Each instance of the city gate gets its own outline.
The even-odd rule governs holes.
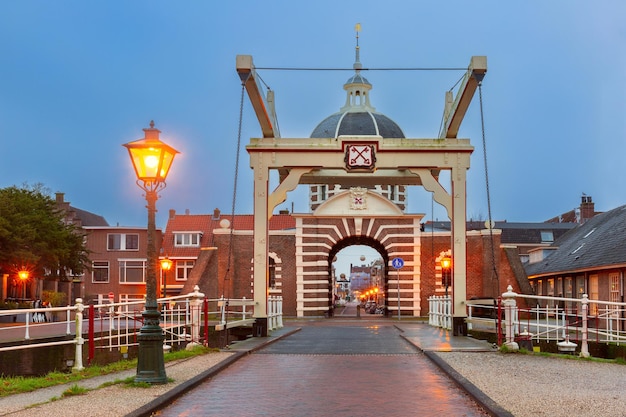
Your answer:
[[[469,140],[457,138],[458,130],[473,96],[487,69],[485,56],[473,56],[456,96],[447,91],[443,128],[439,138],[428,139],[388,138],[370,135],[321,138],[281,138],[277,128],[273,92],[269,91],[266,99],[259,84],[251,55],[238,55],[236,68],[253,106],[263,134],[263,138],[252,138],[246,147],[254,177],[254,249],[253,264],[254,316],[263,336],[267,336],[268,258],[268,221],[276,207],[300,184],[338,184],[348,189],[323,204],[310,216],[298,216],[297,257],[299,263],[297,268],[299,315],[322,307],[323,300],[316,296],[328,279],[314,279],[326,273],[328,260],[323,257],[332,250],[331,242],[345,236],[357,236],[365,232],[365,236],[395,234],[402,239],[389,247],[390,260],[395,256],[407,257],[403,274],[398,276],[402,309],[410,310],[412,315],[419,315],[419,274],[415,274],[419,252],[419,216],[412,218],[396,211],[394,220],[412,223],[396,233],[385,228],[385,220],[393,219],[392,211],[376,211],[387,209],[374,194],[359,188],[379,184],[402,185],[418,185],[433,193],[433,198],[446,209],[452,227],[453,289],[453,329],[456,334],[461,329],[465,317],[466,279],[466,172],[470,166],[470,156],[474,149]],[[324,212],[344,215],[343,225],[323,224]],[[449,192],[439,183],[439,175],[442,170],[450,172]],[[278,172],[279,184],[273,191],[269,190],[270,171]],[[373,205],[369,213],[361,212],[364,202]],[[325,236],[319,236],[322,229],[331,232]],[[409,306],[416,298],[417,308]]]

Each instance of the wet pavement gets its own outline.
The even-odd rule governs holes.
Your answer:
[[[452,337],[422,323],[393,320],[372,316],[359,319],[354,317],[322,320],[300,320],[288,323],[282,331],[288,334],[249,354],[200,384],[155,414],[161,416],[331,416],[350,416],[369,415],[390,417],[399,416],[481,416],[489,415],[472,397],[427,357],[427,350],[490,349],[489,345],[464,337]],[[244,342],[238,348],[247,350]],[[428,349],[420,349],[420,343]]]

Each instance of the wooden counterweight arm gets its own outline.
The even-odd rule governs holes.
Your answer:
[[[468,69],[465,75],[454,102],[450,103],[451,92],[446,92],[446,105],[444,111],[444,122],[442,130],[440,134],[440,138],[456,138],[461,124],[475,92],[479,84],[484,77],[487,71],[487,56],[473,56]]]
[[[262,133],[264,138],[279,138],[280,134],[278,128],[275,112],[273,109],[274,102],[273,97],[273,93],[270,89],[269,93],[271,101],[267,100],[262,89],[257,82],[258,78],[252,60],[252,56],[248,55],[237,55],[236,60],[236,69],[245,87],[256,115],[261,127]],[[268,107],[270,110],[268,113]]]

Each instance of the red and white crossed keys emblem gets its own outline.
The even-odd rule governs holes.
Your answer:
[[[373,146],[369,145],[348,145],[346,153],[346,161],[348,169],[355,168],[372,168],[374,164],[375,159]]]

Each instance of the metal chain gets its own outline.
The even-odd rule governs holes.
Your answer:
[[[495,262],[495,250],[494,245],[492,215],[491,208],[490,193],[488,169],[487,158],[486,141],[483,106],[482,88],[482,84],[480,81],[478,84],[479,94],[480,112],[482,135],[483,154],[485,175],[486,188],[488,211],[489,233],[490,235],[491,257],[493,272],[497,285],[498,294],[500,290],[499,285],[499,277]]]
[[[228,252],[227,267],[225,273],[224,279],[228,279],[228,275],[230,270],[231,261],[233,250],[234,220],[235,214],[238,179],[238,173],[241,142],[241,138],[243,114],[245,86],[246,79],[242,83],[240,98],[240,103],[238,127],[238,132],[236,152],[235,170],[231,211],[231,223],[228,248]]]

